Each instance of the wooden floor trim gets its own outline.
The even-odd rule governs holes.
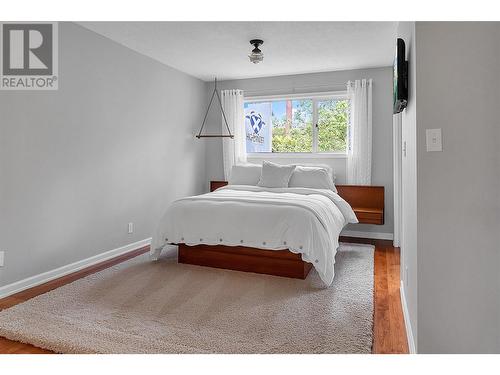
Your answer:
[[[46,283],[88,268],[106,261],[111,260],[135,250],[147,246],[151,243],[151,238],[147,238],[117,248],[94,255],[87,258],[78,260],[72,263],[68,264],[19,280],[7,285],[0,287],[0,299],[16,294],[20,292]]]
[[[392,242],[385,240],[374,240],[350,237],[340,237],[341,242],[366,243],[375,245],[374,266],[374,319],[372,352],[376,354],[389,353],[408,353],[408,348],[400,295],[399,267],[400,257],[399,249],[392,246]],[[0,300],[0,310],[8,308],[54,289],[142,254],[149,250],[149,246],[144,247],[51,281],[23,291]],[[0,353],[19,354],[24,354],[53,353],[31,345],[13,341],[0,337]]]

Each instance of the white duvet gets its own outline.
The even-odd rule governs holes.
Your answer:
[[[164,215],[154,236],[151,247],[152,257],[156,259],[165,245],[171,243],[184,243],[188,245],[206,244],[211,245],[245,246],[272,250],[287,249],[294,253],[300,253],[304,261],[312,263],[324,283],[330,286],[334,277],[334,266],[339,234],[347,223],[357,223],[358,221],[350,205],[337,194],[330,190],[305,188],[266,188],[242,185],[228,185],[211,193],[183,198],[173,202]]]

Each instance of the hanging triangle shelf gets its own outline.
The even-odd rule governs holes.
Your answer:
[[[217,80],[215,77],[214,82],[214,90],[211,96],[211,98],[206,112],[199,132],[196,136],[197,139],[204,138],[229,138],[233,139],[234,137],[229,128],[225,113],[222,105],[220,96],[217,90]],[[228,132],[228,134],[202,134],[203,129],[210,109],[215,96],[217,97],[220,108],[223,118],[225,124]]]

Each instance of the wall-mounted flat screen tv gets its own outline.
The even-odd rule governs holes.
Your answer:
[[[396,47],[396,53],[394,61],[393,70],[393,113],[396,114],[402,112],[404,108],[406,108],[408,101],[408,64],[405,57],[405,43],[403,39],[399,38],[398,37]]]

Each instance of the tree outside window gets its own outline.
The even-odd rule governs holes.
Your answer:
[[[326,153],[346,153],[348,145],[349,127],[350,99],[337,95],[333,97],[309,98],[275,100],[267,102],[271,108],[271,115],[267,120],[270,127],[267,134],[272,137],[269,148],[263,152],[286,153],[309,153],[313,152]],[[245,104],[245,111],[252,111],[253,108],[257,108],[257,103],[262,107],[263,101]],[[247,150],[249,150],[248,143],[249,138],[247,135]]]

